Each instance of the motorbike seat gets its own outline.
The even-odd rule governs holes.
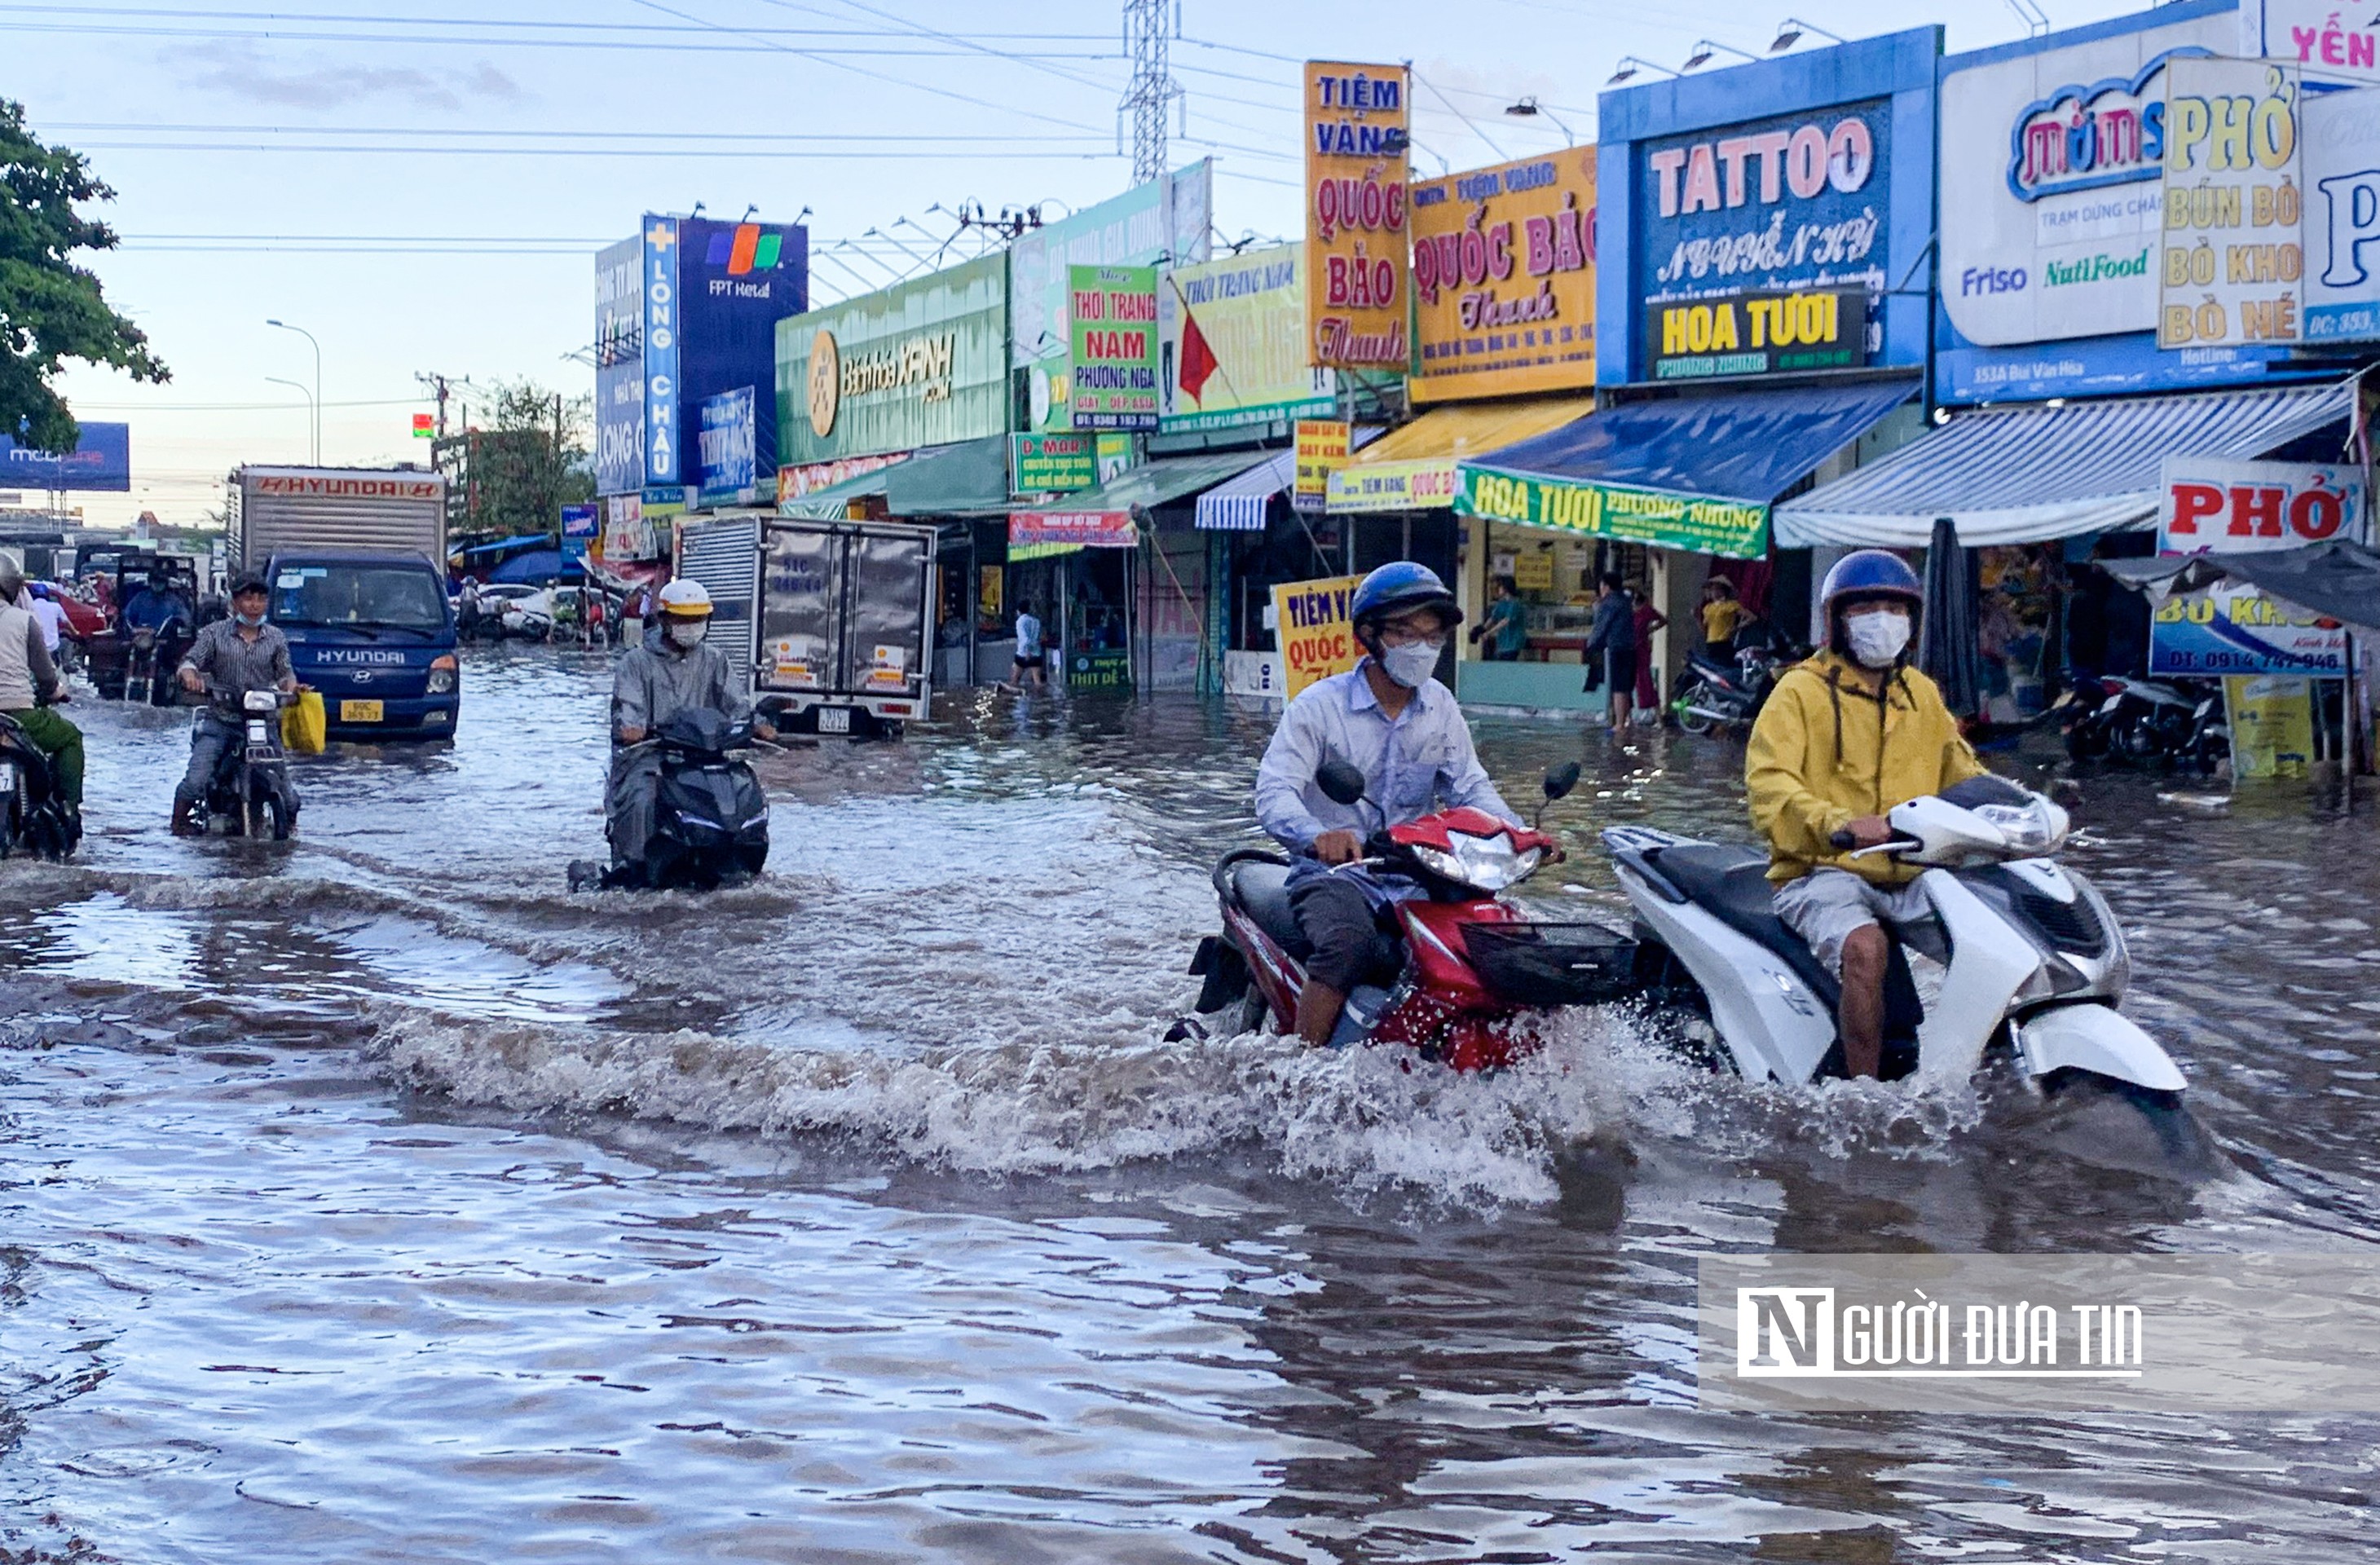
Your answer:
[[[1767,879],[1769,856],[1759,849],[1721,844],[1694,844],[1664,848],[1649,856],[1660,873],[1695,904],[1738,932],[1782,958],[1830,1011],[1839,1002],[1840,986],[1800,937],[1785,925],[1774,910],[1773,889]]]
[[[1688,665],[1697,673],[1709,677],[1716,677],[1730,684],[1740,683],[1742,673],[1741,667],[1732,661],[1723,662],[1697,649],[1688,652]]]
[[[1260,928],[1293,953],[1305,950],[1305,942],[1292,906],[1287,887],[1290,867],[1253,860],[1232,867],[1232,884],[1235,899]]]

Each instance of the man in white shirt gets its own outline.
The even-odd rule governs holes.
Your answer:
[[[29,585],[30,599],[26,606],[41,628],[46,649],[55,659],[60,649],[62,629],[66,620],[65,611],[47,584],[37,582]]]
[[[1019,600],[1015,623],[1016,647],[1012,678],[1020,689],[1028,679],[1037,686],[1046,686],[1046,651],[1043,644],[1044,631],[1042,622],[1034,613],[1029,600]]]

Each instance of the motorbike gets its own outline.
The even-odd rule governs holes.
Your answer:
[[[81,832],[79,819],[67,809],[58,789],[54,766],[48,755],[33,743],[13,718],[0,712],[0,860],[23,851],[54,861],[66,858],[79,843]]]
[[[1362,985],[1350,993],[1330,1044],[1396,1045],[1463,1072],[1500,1067],[1532,1047],[1531,1022],[1554,1009],[1616,998],[1628,985],[1629,941],[1605,926],[1536,920],[1503,895],[1561,855],[1554,838],[1468,807],[1445,810],[1370,834],[1358,865],[1410,877],[1426,894],[1394,904],[1404,965],[1390,986]],[[1232,1033],[1256,1030],[1269,1019],[1277,1031],[1292,1032],[1310,948],[1298,927],[1287,891],[1292,860],[1269,850],[1244,849],[1225,855],[1211,873],[1224,929],[1201,940],[1189,970],[1205,980],[1195,1010]],[[1350,808],[1367,803],[1362,773],[1336,758],[1321,767],[1317,781],[1327,796]],[[1542,786],[1548,807],[1574,789],[1581,770],[1574,761],[1547,773]],[[1208,1026],[1192,1017],[1175,1025],[1175,1038],[1205,1035]]]
[[[1696,649],[1688,654],[1688,668],[1670,710],[1682,731],[1700,735],[1722,729],[1749,728],[1791,661],[1772,646],[1761,644],[1740,647],[1730,666]]]
[[[2130,957],[2118,918],[2088,879],[2055,861],[2070,828],[2065,809],[1999,777],[1978,777],[1896,807],[1885,817],[1893,835],[1874,852],[1925,867],[1916,880],[1947,933],[1950,956],[1934,1005],[1921,1005],[1908,961],[1896,940],[1887,975],[1883,1077],[1964,1082],[1993,1049],[2005,1047],[2022,1079],[2047,1092],[2091,1080],[2149,1101],[2176,1104],[2187,1082],[2159,1044],[2117,1010],[2130,981]],[[1718,1064],[1749,1080],[1797,1084],[1846,1074],[1835,1019],[1840,986],[1774,912],[1763,850],[1699,841],[1648,828],[1618,826],[1601,837],[1634,916],[1644,997]]]
[[[272,690],[236,691],[209,680],[206,691],[218,716],[231,722],[229,713],[236,712],[240,742],[226,748],[192,818],[205,835],[220,821],[226,835],[286,841],[293,831],[300,806],[290,774],[282,734],[281,710],[297,700],[297,694]]]
[[[658,753],[660,770],[653,826],[641,861],[604,867],[590,861],[576,861],[567,869],[571,889],[709,890],[746,881],[761,873],[769,853],[768,797],[743,756],[755,742],[752,718],[733,722],[714,709],[688,708],[665,720],[654,735],[631,750]]]
[[[2230,743],[2220,685],[2211,680],[2154,680],[2110,676],[2078,683],[2063,729],[2069,755],[2078,762],[2114,758],[2138,766],[2208,774],[2229,759]]]

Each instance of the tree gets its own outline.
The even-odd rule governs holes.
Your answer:
[[[593,406],[589,396],[565,397],[525,380],[494,387],[493,413],[487,425],[470,431],[464,445],[469,529],[513,533],[558,532],[560,506],[594,499],[594,482],[588,446]]]
[[[144,334],[107,307],[97,276],[72,262],[75,251],[113,249],[119,241],[110,227],[78,214],[77,203],[112,201],[114,190],[91,177],[86,159],[67,150],[44,146],[29,132],[21,104],[0,98],[0,431],[46,452],[69,453],[79,440],[79,427],[51,384],[69,359],[119,369],[137,381],[163,383],[170,378],[166,367],[151,353]]]

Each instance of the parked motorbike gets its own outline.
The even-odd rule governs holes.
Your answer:
[[[0,712],[0,860],[23,851],[52,861],[64,859],[78,846],[81,832],[79,819],[66,807],[50,757],[30,740],[13,718]]]
[[[653,828],[641,861],[605,867],[591,861],[576,861],[567,869],[571,889],[712,889],[748,880],[764,868],[769,850],[768,800],[744,756],[754,742],[752,719],[732,722],[715,710],[691,707],[673,716],[636,750],[656,750],[661,762]]]
[[[1739,647],[1732,663],[1719,661],[1698,649],[1689,653],[1687,669],[1670,710],[1682,731],[1698,735],[1724,729],[1749,728],[1791,661],[1771,644],[1762,643]]]
[[[1530,1045],[1528,1023],[1557,1008],[1615,998],[1627,989],[1630,942],[1604,926],[1536,921],[1502,896],[1561,853],[1553,838],[1473,807],[1440,811],[1369,835],[1361,866],[1410,877],[1427,894],[1395,904],[1405,965],[1389,987],[1359,986],[1348,997],[1331,1046],[1359,1041],[1399,1046],[1465,1071],[1505,1065]],[[1213,872],[1224,932],[1202,940],[1189,971],[1205,978],[1196,1011],[1227,1032],[1252,1031],[1269,1019],[1278,1031],[1293,1030],[1309,949],[1293,912],[1287,888],[1292,861],[1266,849],[1227,853]],[[1317,774],[1325,795],[1351,808],[1366,802],[1362,773],[1334,758]],[[1548,772],[1543,786],[1548,806],[1570,794],[1579,778],[1574,762]],[[1186,1019],[1175,1027],[1176,1038],[1205,1033],[1207,1025]]]
[[[2229,758],[2230,743],[2220,684],[2212,680],[2155,680],[2111,676],[2077,684],[2063,727],[2069,754],[2078,762],[2113,758],[2136,766],[2210,774]]]
[[[1896,941],[1888,974],[1882,1076],[1963,1082],[1995,1047],[2005,1046],[2023,1079],[2046,1090],[2091,1080],[2170,1105],[2187,1084],[2161,1046],[2117,1010],[2131,978],[2123,932],[2106,901],[2083,876],[2055,862],[2070,824],[2058,805],[1997,777],[1978,777],[1888,812],[1891,840],[1868,851],[1925,867],[1916,880],[1946,930],[1951,956],[1933,1007],[1922,1008],[1905,956]],[[1796,1083],[1844,1074],[1843,1051],[1834,1025],[1840,986],[1773,911],[1767,855],[1757,848],[1700,842],[1645,827],[1615,827],[1601,835],[1635,916],[1644,994],[1722,1064],[1748,1080]]]
[[[209,680],[206,691],[219,717],[237,712],[241,742],[225,749],[193,819],[203,835],[221,822],[225,835],[287,841],[297,821],[300,803],[290,777],[282,734],[281,710],[297,700],[296,694],[272,690],[236,691]]]

